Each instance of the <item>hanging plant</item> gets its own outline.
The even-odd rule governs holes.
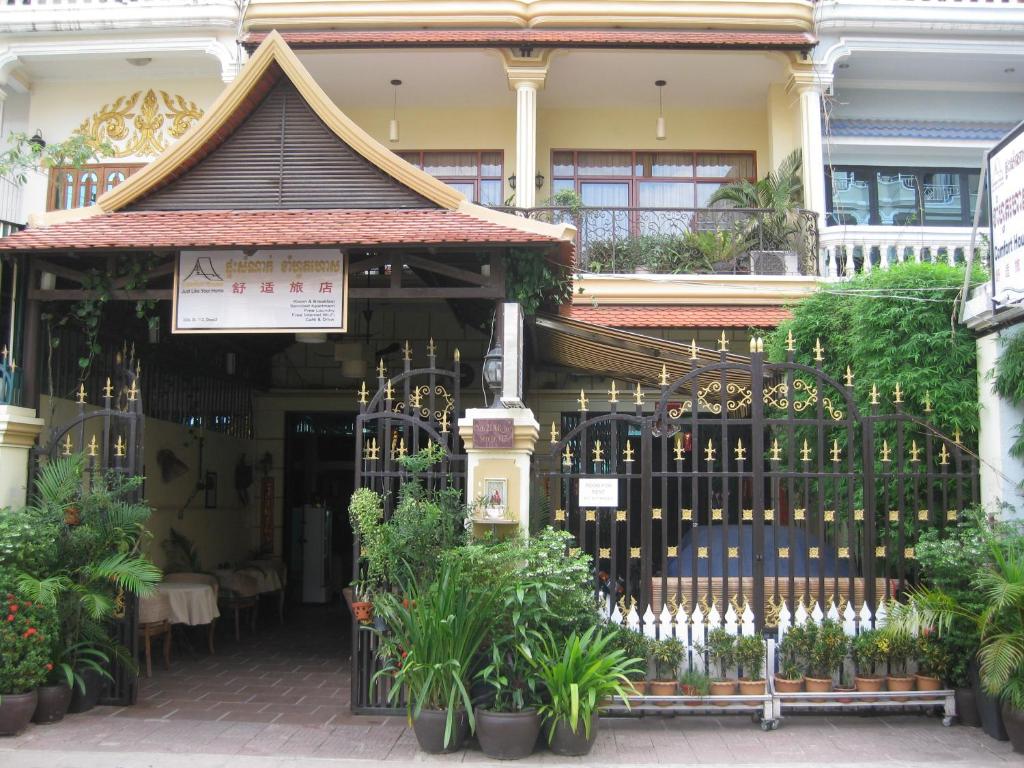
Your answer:
[[[537,250],[511,249],[506,258],[506,297],[511,301],[519,302],[525,315],[534,315],[543,304],[563,304],[571,298],[573,290],[572,272],[569,268],[552,260],[544,253]]]

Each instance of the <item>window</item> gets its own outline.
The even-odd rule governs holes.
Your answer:
[[[47,210],[63,210],[88,206],[93,204],[99,195],[115,187],[140,168],[143,164],[91,165],[80,168],[52,168],[50,174]]]
[[[553,193],[568,190],[578,192],[584,205],[598,207],[669,208],[704,208],[712,194],[723,185],[742,179],[756,180],[756,162],[754,152],[708,152],[681,151],[661,152],[639,151],[591,151],[557,150],[552,153],[552,189]]]
[[[470,200],[483,205],[498,206],[503,203],[503,157],[501,151],[403,151],[396,153],[402,158],[461,192]]]
[[[970,226],[973,222],[974,207],[977,201],[979,173],[968,169],[853,166],[838,166],[825,173],[831,178],[828,221],[830,225],[855,225],[859,224],[901,226],[925,225],[936,226]]]

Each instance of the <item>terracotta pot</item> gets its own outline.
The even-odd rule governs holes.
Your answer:
[[[646,696],[648,692],[648,684],[646,680],[642,680],[640,681],[630,681],[630,684],[634,690],[632,697]]]
[[[956,708],[960,724],[969,727],[980,727],[981,723],[977,705],[977,701],[975,693],[972,688],[967,687],[955,689],[955,698]]]
[[[834,686],[833,691],[834,693],[838,694],[854,692],[855,688],[852,686]],[[838,695],[834,698],[838,703],[847,704],[854,703],[854,699],[850,697],[846,697]]]
[[[575,734],[564,720],[560,720],[556,725],[549,741],[549,748],[555,754],[565,756],[582,756],[588,754],[592,748],[597,734],[599,719],[596,713],[592,715],[590,731],[590,738],[585,737],[586,731],[583,723],[579,723]]]
[[[1004,702],[1001,706],[1002,720],[1014,752],[1020,754],[1024,754],[1024,711],[1014,709]]]
[[[728,696],[732,696],[737,694],[738,686],[738,682],[734,680],[720,680],[710,682],[710,687],[711,703],[716,706],[726,706],[728,702],[714,701],[715,697]]]
[[[880,676],[871,675],[867,676],[855,676],[855,687],[858,692],[879,692],[883,690],[885,679]],[[864,697],[858,700],[864,702],[873,702],[878,700],[874,697]]]
[[[700,697],[703,698],[699,690],[695,686],[683,684],[681,687],[682,694],[686,696]],[[684,706],[696,707],[702,704],[701,700],[685,701]]]
[[[794,679],[788,679],[776,675],[774,678],[774,686],[777,693],[798,693],[803,691],[804,682],[804,678]]]
[[[0,736],[15,736],[29,724],[37,704],[37,690],[28,693],[16,694],[0,694]]]
[[[41,686],[38,690],[38,702],[31,721],[38,724],[45,724],[59,722],[64,718],[70,704],[72,692],[67,684]]]
[[[356,601],[352,603],[352,611],[356,620],[363,624],[368,624],[372,622],[374,613],[372,603],[367,601]]]
[[[433,710],[423,709],[413,723],[413,727],[420,749],[425,752],[431,754],[451,753],[461,749],[469,735],[469,724],[466,710],[459,710],[455,716],[450,741],[445,745],[445,734],[447,710]]]
[[[740,679],[738,683],[739,691],[740,695],[764,695],[766,683],[765,679],[755,680]],[[762,706],[762,702],[747,702],[747,706],[754,707],[758,707]]]
[[[893,676],[891,675],[887,677],[887,686],[889,691],[910,691],[914,690],[915,677],[909,675],[899,676]],[[892,697],[892,701],[902,702],[909,701],[909,697]]]
[[[916,674],[915,677],[916,689],[919,691],[936,691],[942,689],[942,681],[938,677],[928,676],[920,674]]]
[[[532,708],[517,712],[498,712],[477,708],[476,713],[476,734],[482,751],[489,757],[502,760],[521,759],[529,756],[532,752],[540,730],[540,720],[536,710]]]
[[[808,676],[804,679],[807,693],[830,693],[833,689],[833,682],[832,678],[815,678]],[[815,703],[821,703],[826,699],[816,698],[814,699],[807,699],[808,702]]]
[[[655,680],[648,683],[648,689],[649,695],[656,696],[673,696],[677,694],[678,690],[676,681],[672,680],[667,681],[661,680]],[[657,706],[664,707],[672,706],[672,702],[667,701],[652,702]]]

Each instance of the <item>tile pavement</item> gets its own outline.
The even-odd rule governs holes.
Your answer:
[[[452,756],[430,757],[418,753],[414,735],[401,717],[360,717],[349,714],[347,626],[334,610],[315,609],[291,617],[286,627],[265,626],[237,643],[225,634],[219,637],[216,655],[177,649],[170,670],[154,669],[154,678],[142,680],[138,705],[125,708],[101,707],[50,726],[32,726],[17,738],[0,740],[0,766],[71,766],[83,768],[114,765],[114,753],[126,759],[115,764],[173,766],[187,753],[191,768],[301,764],[361,763],[462,762],[469,764],[490,762],[474,747]],[[558,758],[540,750],[525,764],[644,765],[906,765],[1024,766],[1024,758],[1012,754],[1008,744],[991,740],[978,729],[942,726],[939,719],[920,715],[882,716],[790,716],[776,732],[764,733],[746,717],[685,717],[606,718],[591,756],[585,759]]]

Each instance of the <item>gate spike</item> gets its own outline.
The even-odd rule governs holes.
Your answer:
[[[778,438],[775,438],[771,448],[770,459],[774,461],[781,461],[781,449],[779,443]]]
[[[924,399],[924,412],[929,413],[933,412],[932,402],[930,395],[930,391],[926,391]]]
[[[394,397],[394,391],[391,379],[388,379],[386,384],[385,395],[386,400],[391,401]]]
[[[455,347],[453,354],[453,358],[455,363],[461,363],[461,353],[458,347]]]
[[[618,403],[618,393],[619,395],[614,378],[611,382],[611,387],[608,392],[609,398],[609,404],[613,404]]]
[[[674,444],[674,457],[677,462],[683,460],[683,456],[682,437],[680,433],[677,433],[675,437]]]
[[[851,367],[848,365],[846,370],[845,379],[845,386],[848,388],[852,388],[854,378]]]
[[[729,343],[727,339],[725,331],[723,330],[719,339],[718,340],[719,349],[717,350],[720,352],[727,352]]]
[[[637,382],[634,395],[634,399],[635,405],[640,406],[644,405],[644,395],[641,386],[639,382]]]
[[[660,377],[659,382],[660,386],[664,388],[668,386],[668,381],[667,366],[663,363]]]
[[[600,440],[595,440],[594,445],[592,450],[593,456],[593,461],[596,463],[604,463],[604,458]]]
[[[437,347],[432,337],[430,337],[428,343],[427,348],[428,356],[432,358],[436,356]]]
[[[839,447],[838,440],[834,438],[831,454],[832,461],[838,463],[841,459],[841,451]]]
[[[103,389],[104,397],[109,399],[112,395],[113,389],[110,377],[106,377],[106,383]]]
[[[757,340],[755,336],[751,336],[749,342],[749,353],[754,354],[757,350]]]
[[[737,438],[737,443],[735,449],[735,456],[737,462],[741,462],[745,460],[746,456],[746,449],[743,447],[742,438]]]
[[[378,379],[384,379],[386,375],[386,368],[384,362],[380,357],[379,362],[377,369]]]
[[[903,392],[898,381],[897,382],[894,389],[893,394],[893,400],[894,404],[900,404],[904,401],[902,400]]]
[[[554,421],[552,421],[551,426],[550,440],[551,444],[556,444],[558,441],[558,431],[556,425]]]
[[[940,466],[948,466],[950,462],[949,461],[950,453],[947,448],[945,442],[943,442],[940,448],[939,457],[940,458],[939,463]]]
[[[881,460],[883,463],[887,463],[891,461],[891,450],[886,439],[884,439],[882,448],[881,453]]]
[[[756,352],[760,354],[764,353],[764,337],[757,337],[757,347]]]
[[[912,444],[910,450],[910,463],[916,463],[920,461],[920,457],[921,449],[917,446],[916,439],[912,440]]]
[[[630,440],[627,439],[625,447],[623,452],[624,456],[623,461],[628,464],[634,462],[634,450],[632,449]]]
[[[959,428],[955,428],[953,434],[953,438],[954,442],[957,446],[961,445],[962,434]]]
[[[98,443],[97,439],[95,435],[93,435],[88,445],[88,449],[87,454],[91,457],[98,457]]]
[[[697,347],[695,338],[691,338],[690,353],[689,360],[698,360]]]
[[[403,360],[407,361],[411,361],[412,357],[412,349],[410,344],[408,340],[405,340],[403,348]]]
[[[579,412],[586,412],[588,409],[588,401],[584,390],[582,388],[580,391],[580,396],[577,401],[579,405]]]
[[[73,448],[71,435],[68,432],[62,445],[62,456],[70,456]]]
[[[876,384],[873,383],[870,394],[870,405],[880,405],[879,392]]]
[[[712,438],[709,438],[705,452],[705,460],[710,463],[715,461],[716,452],[712,442]]]
[[[791,329],[787,332],[786,347],[786,352],[795,352],[795,340]]]
[[[824,361],[824,357],[823,355],[824,349],[820,341],[820,336],[816,340],[814,350],[815,353],[814,360],[819,363]]]
[[[447,435],[449,431],[449,426],[448,411],[444,409],[441,413],[440,424],[440,434]]]
[[[368,404],[368,390],[364,379],[361,384],[358,394],[359,395],[358,400],[359,404],[364,405]]]
[[[79,389],[76,402],[80,404],[84,405],[86,401],[86,391],[84,386],[84,382],[82,382]]]
[[[564,466],[571,467],[573,458],[573,454],[570,448],[569,444],[567,444],[563,453],[562,457]]]
[[[115,457],[124,457],[126,454],[126,445],[122,437],[118,435],[118,438],[115,444]]]
[[[805,462],[810,462],[810,455],[811,451],[807,440],[805,437],[801,451],[801,460]]]

